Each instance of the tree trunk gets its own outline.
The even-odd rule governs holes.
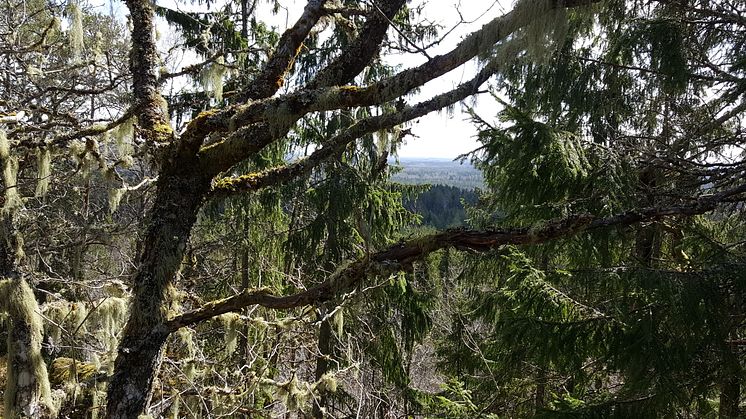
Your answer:
[[[120,419],[136,417],[146,411],[150,401],[153,381],[160,366],[162,351],[168,332],[163,325],[168,316],[172,282],[180,266],[191,230],[205,194],[210,186],[209,179],[199,178],[186,174],[162,174],[158,182],[158,191],[151,214],[143,252],[140,258],[138,271],[134,279],[133,300],[128,321],[124,331],[115,365],[115,372],[108,387],[107,417]]]
[[[4,418],[35,418],[56,416],[51,401],[51,393],[46,366],[41,354],[41,345],[43,337],[42,321],[39,315],[40,311],[32,289],[23,278],[18,277],[1,281],[0,286],[0,303],[8,314],[10,321],[10,327],[7,345],[7,379],[4,397],[5,405]]]
[[[332,332],[331,319],[323,319],[329,311],[324,308],[318,311],[318,316],[321,321],[318,342],[319,355],[316,362],[315,379],[317,381],[321,380],[322,376],[330,370],[331,364],[331,357],[333,356],[334,338]],[[321,419],[325,417],[324,413],[328,403],[328,399],[326,391],[321,391],[319,395],[314,400],[313,413],[313,417],[317,419]]]
[[[23,240],[17,228],[18,210],[22,205],[17,189],[17,162],[10,156],[10,147],[4,131],[0,130],[0,162],[2,166],[2,185],[5,189],[3,206],[0,210],[0,275],[3,279],[0,283],[0,309],[7,313],[10,323],[7,344],[7,364],[4,418],[43,418],[56,416],[51,400],[50,384],[45,363],[41,355],[41,345],[43,337],[43,327],[39,307],[32,289],[23,278],[21,267],[24,261]]]
[[[719,387],[720,391],[719,418],[726,419],[734,419],[740,417],[740,407],[739,409],[741,390],[741,380],[742,370],[737,353],[738,347],[725,351],[723,362],[721,366],[720,380]]]

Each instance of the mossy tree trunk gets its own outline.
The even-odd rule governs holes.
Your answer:
[[[115,373],[109,384],[107,413],[109,418],[134,418],[147,410],[151,395],[153,382],[159,370],[163,346],[170,332],[163,326],[168,316],[172,282],[180,266],[191,230],[204,197],[210,185],[209,179],[194,179],[187,175],[165,174],[158,181],[157,197],[150,216],[150,227],[147,232],[143,251],[134,281],[133,298],[130,314],[119,349],[115,365]]]
[[[41,354],[41,345],[43,337],[43,328],[38,306],[32,289],[22,277],[17,276],[0,282],[0,301],[10,320],[10,327],[7,344],[7,378],[4,399],[4,418],[47,418],[56,416],[51,400],[51,391],[46,366]]]
[[[292,106],[280,105],[288,116],[278,112],[259,113],[272,116],[263,122],[251,120],[253,113],[273,100],[261,101],[276,93],[283,84],[303,43],[323,13],[324,0],[309,0],[301,17],[280,39],[271,58],[248,86],[236,95],[237,100],[250,99],[257,104],[204,112],[190,122],[178,138],[171,129],[163,108],[156,75],[158,60],[154,36],[153,9],[150,0],[126,0],[133,24],[130,62],[138,119],[138,132],[156,152],[155,160],[160,167],[155,198],[133,285],[133,298],[108,390],[107,412],[108,418],[135,418],[147,411],[154,381],[159,369],[164,343],[169,334],[180,327],[214,317],[220,310],[237,311],[261,295],[248,292],[223,300],[206,304],[198,310],[169,319],[171,289],[187,246],[191,230],[204,199],[210,192],[212,179],[284,135],[291,125],[306,113],[327,108],[335,109],[382,104],[460,66],[519,27],[522,21],[516,13],[507,14],[471,35],[450,53],[430,60],[421,66],[404,72],[370,89],[350,89],[306,90],[306,95]],[[234,193],[252,192],[240,188],[240,180],[246,180],[257,188],[273,186],[305,174],[333,154],[337,148],[350,143],[364,135],[404,123],[467,98],[495,72],[497,67],[493,65],[482,69],[473,80],[430,100],[394,113],[368,118],[331,140],[333,147],[318,150],[317,156],[300,163],[268,171],[261,179],[264,183],[251,183],[252,175],[215,183],[215,190],[221,184],[230,186]],[[327,87],[352,81],[374,59],[392,17],[404,4],[405,0],[384,0],[379,7],[386,17],[372,16],[356,40],[309,83],[310,87]],[[356,264],[339,279],[327,282],[299,295],[276,299],[270,296],[262,303],[269,307],[284,308],[327,301],[362,275],[371,261],[367,259]],[[200,149],[207,136],[223,134],[223,140],[208,147]],[[417,251],[400,256],[405,259],[431,251],[437,244],[430,247],[417,245]],[[394,253],[411,252],[407,247]],[[276,99],[291,102],[292,97]],[[581,0],[585,4],[594,0]]]
[[[7,343],[7,374],[4,398],[4,418],[38,418],[55,417],[55,412],[52,406],[50,384],[45,363],[41,355],[41,345],[43,337],[43,327],[39,307],[32,289],[23,277],[22,266],[24,255],[22,238],[17,228],[17,220],[20,203],[17,193],[16,173],[18,168],[11,157],[7,140],[2,132],[0,148],[0,160],[2,164],[3,182],[5,189],[4,204],[0,212],[0,288],[0,309],[7,313],[10,324]]]

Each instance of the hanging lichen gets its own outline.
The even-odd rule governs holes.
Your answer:
[[[125,160],[134,153],[133,141],[135,117],[133,117],[128,119],[116,127],[112,132],[116,146],[118,158],[123,161]]]
[[[191,381],[197,373],[195,362],[193,360],[196,354],[197,347],[194,341],[193,331],[188,328],[181,328],[176,332],[174,341],[170,344],[170,348],[177,357],[183,360],[184,364],[182,370],[187,380]]]
[[[94,63],[101,64],[105,63],[105,57],[103,53],[103,36],[100,31],[95,34],[94,38],[93,53],[94,59]]]
[[[108,191],[108,199],[109,213],[112,214],[117,210],[122,198],[127,190],[126,188],[115,188]]]
[[[77,331],[79,333],[83,333],[87,330],[83,322],[86,318],[88,311],[84,303],[73,303],[68,301],[60,300],[45,304],[42,308],[41,311],[45,318],[49,320],[44,323],[44,330],[52,345],[58,345],[62,342],[63,334],[63,330],[70,335]]]
[[[100,414],[105,406],[106,400],[106,387],[104,383],[96,383],[94,390],[92,391],[91,406],[91,419],[98,419]]]
[[[0,161],[2,165],[3,175],[3,179],[5,190],[5,203],[3,207],[3,211],[11,211],[24,205],[18,192],[17,183],[18,163],[17,159],[10,155],[10,145],[6,134],[4,130],[0,129]]]
[[[322,375],[322,376],[318,382],[314,383],[313,389],[319,391],[327,391],[333,393],[337,391],[338,382],[336,378],[336,372],[331,371]]]
[[[276,398],[282,402],[289,411],[299,410],[303,410],[311,396],[311,392],[306,382],[300,383],[295,373],[291,379],[284,383],[276,383]]]
[[[223,78],[226,72],[226,68],[223,57],[218,57],[215,61],[204,67],[201,73],[201,81],[202,87],[205,92],[212,92],[212,96],[219,102],[222,101],[223,89]]]
[[[333,318],[333,323],[335,327],[337,332],[337,336],[340,337],[343,335],[344,327],[344,309],[341,307],[334,313]]]
[[[240,315],[233,313],[227,313],[220,316],[220,320],[223,324],[224,330],[225,356],[230,356],[234,353],[237,347],[238,339],[238,328],[240,324]]]
[[[35,194],[36,197],[43,197],[48,193],[51,176],[51,153],[49,149],[41,149],[37,151],[37,182]]]
[[[87,321],[88,329],[93,331],[96,337],[96,341],[103,345],[102,352],[108,355],[105,365],[110,372],[113,371],[113,361],[119,339],[119,335],[126,321],[128,310],[127,298],[118,297],[108,297],[95,305]]]
[[[68,12],[71,20],[68,37],[72,60],[77,61],[81,58],[84,45],[83,38],[84,38],[82,17],[82,13],[79,7],[76,3],[72,2],[68,5]]]
[[[176,419],[180,417],[179,415],[181,398],[178,392],[179,391],[174,391],[174,393],[172,396],[174,401],[173,402],[170,409],[169,416],[171,418]]]

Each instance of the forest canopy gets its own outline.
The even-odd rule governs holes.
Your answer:
[[[517,0],[512,4],[483,1],[483,27],[466,20],[456,1],[351,0],[180,2],[124,1],[124,17],[80,0],[10,0],[0,5],[0,208],[0,333],[8,337],[0,358],[5,418],[400,417],[626,417],[742,418],[746,335],[744,111],[746,107],[746,2],[739,0]],[[426,188],[396,182],[391,164],[419,117],[464,107],[477,130],[478,149],[459,157],[483,172],[484,186],[467,193],[440,186],[431,193],[450,197],[443,209],[416,214]],[[453,29],[430,22],[427,10],[451,6],[468,34],[452,43]],[[494,116],[478,105],[489,100],[501,110]],[[442,80],[455,72],[465,75],[456,86]],[[276,27],[284,11],[298,19]],[[408,65],[392,65],[392,57],[409,57]],[[457,199],[465,212],[451,215]]]

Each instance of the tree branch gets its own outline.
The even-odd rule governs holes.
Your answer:
[[[158,67],[158,58],[154,30],[154,10],[149,0],[127,0],[126,4],[129,9],[133,26],[131,37],[130,65],[133,81],[133,91],[138,110],[138,121],[147,140],[161,142],[173,139],[173,133],[162,105],[165,101],[158,92],[158,85],[156,71]]]
[[[319,149],[315,151],[307,158],[286,166],[267,170],[259,173],[223,179],[216,182],[213,188],[212,197],[223,197],[240,193],[252,192],[288,181],[294,178],[308,173],[327,159],[333,156],[342,148],[364,135],[393,127],[423,116],[431,112],[454,104],[475,94],[481,85],[497,72],[499,65],[495,60],[487,64],[474,79],[462,84],[455,89],[413,106],[409,106],[398,112],[362,119],[332,139]]]
[[[323,14],[323,7],[326,0],[309,0],[302,15],[294,25],[283,33],[277,48],[269,61],[264,67],[262,71],[249,85],[247,89],[238,96],[239,101],[263,99],[272,96],[283,86],[285,78],[301,48],[303,42]]]
[[[347,86],[322,89],[305,90],[292,94],[231,108],[215,114],[215,121],[219,124],[218,131],[233,131],[225,140],[201,151],[201,160],[209,167],[208,171],[216,173],[226,170],[252,153],[257,146],[262,147],[278,136],[283,134],[301,117],[309,112],[333,110],[358,106],[373,106],[395,99],[426,83],[455,69],[484,52],[519,28],[529,23],[532,15],[522,3],[512,11],[490,22],[468,36],[450,52],[436,57],[417,67],[411,68],[364,88],[356,88]],[[593,3],[599,0],[580,0],[561,2],[550,0],[537,0],[543,10],[548,11],[557,7],[574,7]],[[263,142],[256,138],[266,136],[269,124],[265,123],[243,130],[245,126],[269,120],[273,125],[274,137]]]
[[[486,252],[508,245],[523,245],[538,244],[588,231],[617,226],[624,226],[669,216],[690,216],[707,213],[716,209],[720,203],[733,201],[736,196],[739,202],[746,200],[746,184],[721,193],[703,197],[691,204],[663,207],[650,207],[632,210],[609,217],[597,217],[590,215],[578,215],[551,222],[539,227],[523,227],[478,231],[462,229],[454,229],[395,244],[370,256],[350,263],[331,275],[326,281],[307,290],[288,296],[270,295],[266,289],[248,290],[234,296],[208,303],[199,308],[179,315],[166,322],[165,327],[169,334],[180,328],[201,322],[222,314],[240,310],[252,304],[274,309],[286,309],[315,304],[330,300],[353,289],[369,274],[386,275],[394,273],[436,251],[451,247],[464,251]]]

